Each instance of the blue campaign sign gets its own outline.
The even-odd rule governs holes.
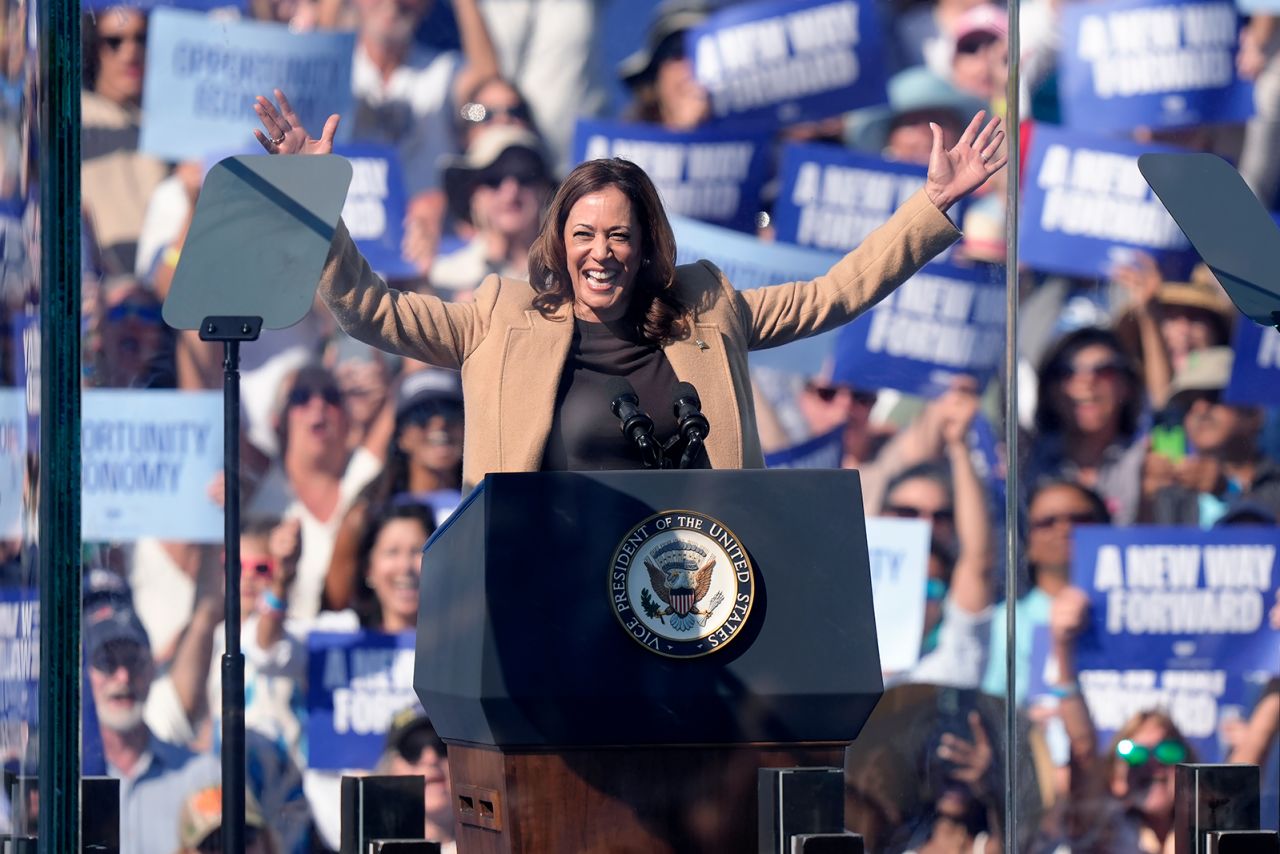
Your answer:
[[[789,144],[783,150],[780,171],[780,189],[773,211],[773,222],[778,240],[826,250],[845,252],[857,246],[924,185],[927,169],[919,165],[889,161],[873,155],[855,152],[832,146]],[[963,214],[957,209],[950,214],[955,222],[962,222]]]
[[[393,717],[405,708],[418,705],[413,683],[415,633],[388,634],[371,631],[354,632],[313,632],[307,637],[308,652],[307,727],[309,767],[319,769],[372,769],[381,755]]]
[[[974,376],[983,387],[998,368],[1004,350],[1005,296],[1003,281],[991,268],[966,269],[947,264],[929,264],[865,315],[842,329],[836,342],[833,381],[863,388],[891,388],[931,398],[947,388],[958,375]]]
[[[397,151],[393,146],[370,144],[335,145],[334,153],[346,157],[352,165],[352,180],[341,216],[351,236],[373,269],[386,278],[409,278],[417,275],[417,268],[401,255],[406,209],[406,189]]]
[[[330,114],[352,115],[351,70],[354,47],[353,32],[292,32],[286,25],[266,22],[212,20],[205,14],[161,7],[150,17],[140,149],[168,160],[201,159],[208,153],[244,146],[257,122],[252,110],[253,97],[279,88],[285,92],[306,128],[317,135]],[[352,123],[344,122],[339,128],[339,140],[345,139]]]
[[[1239,14],[1231,0],[1110,0],[1106,2],[1067,4],[1062,11],[1063,48],[1061,54],[1059,89],[1066,126],[1099,133],[1126,132],[1138,127],[1164,128],[1243,121],[1253,114],[1252,86],[1237,77],[1235,59],[1239,37]]]
[[[1267,680],[1280,673],[1280,631],[1269,626],[1268,613],[1276,605],[1280,579],[1276,564],[1280,530],[1257,527],[1236,527],[1205,531],[1197,528],[1079,526],[1074,533],[1072,578],[1091,598],[1090,623],[1077,644],[1078,680],[1103,744],[1136,712],[1164,708],[1196,749],[1201,761],[1220,761],[1224,754],[1219,725],[1237,716],[1246,716]]]
[[[753,231],[768,168],[768,137],[759,133],[715,130],[675,132],[652,126],[605,121],[579,120],[575,130],[573,150],[576,161],[620,157],[638,164],[654,182],[668,212],[745,231]]]
[[[208,487],[223,467],[223,409],[221,392],[89,389],[82,393],[82,538],[87,542],[127,542],[146,536],[193,542],[221,542],[224,535],[223,510],[208,496]]]
[[[844,453],[843,440],[845,429],[842,425],[833,430],[810,438],[800,443],[764,454],[766,468],[829,469],[840,468]]]
[[[7,768],[14,763],[29,762],[28,742],[39,730],[38,708],[40,664],[40,607],[38,590],[24,588],[0,588],[0,759]]]
[[[742,290],[792,281],[812,279],[825,274],[843,255],[782,243],[765,243],[754,237],[683,217],[670,217],[677,242],[677,263],[686,264],[705,259],[715,264],[735,288]],[[772,349],[753,351],[750,356],[751,364],[799,375],[816,375],[831,355],[837,333],[833,331]]]
[[[1141,175],[1136,162],[1140,154],[1174,149],[1096,137],[1046,125],[1034,126],[1023,184],[1024,192],[1020,223],[1020,261],[1029,267],[1047,272],[1089,277],[1107,276],[1116,265],[1131,261],[1134,248],[1154,255],[1167,276],[1183,278],[1197,259],[1187,239]]]
[[[1280,406],[1280,331],[1273,327],[1262,327],[1244,318],[1238,318],[1233,341],[1234,357],[1230,381],[1224,392],[1224,398],[1227,402],[1242,405]]]
[[[727,123],[757,124],[772,127],[825,118],[857,108],[887,103],[887,78],[883,35],[874,3],[869,0],[769,0],[729,6],[685,33],[687,55],[693,58],[695,77],[709,90],[715,120]]]

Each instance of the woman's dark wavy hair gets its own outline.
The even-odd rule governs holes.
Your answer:
[[[621,191],[631,204],[634,226],[641,236],[640,255],[642,261],[635,279],[626,317],[640,337],[655,344],[678,338],[684,331],[685,310],[675,294],[675,238],[654,184],[639,166],[622,158],[590,160],[576,167],[561,184],[552,201],[541,231],[530,252],[529,263],[530,282],[537,293],[532,304],[544,317],[550,317],[565,302],[572,304],[574,296],[567,263],[564,234],[570,211],[583,196],[613,187]]]
[[[367,517],[360,536],[357,557],[356,586],[353,597],[353,606],[362,627],[377,629],[381,627],[383,620],[380,604],[367,579],[370,563],[370,555],[380,533],[391,522],[404,519],[419,522],[429,538],[436,528],[432,509],[418,504],[398,504],[372,510]]]
[[[1142,388],[1137,374],[1119,338],[1111,330],[1095,327],[1086,327],[1069,332],[1053,344],[1042,360],[1038,374],[1037,403],[1035,423],[1039,435],[1062,432],[1064,424],[1059,414],[1054,410],[1051,393],[1053,387],[1064,375],[1064,371],[1078,353],[1086,347],[1100,345],[1111,349],[1122,366],[1129,392],[1122,406],[1119,428],[1122,435],[1131,436],[1136,433],[1143,406]]]

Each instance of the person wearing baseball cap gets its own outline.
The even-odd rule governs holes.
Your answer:
[[[222,854],[222,788],[220,784],[199,787],[190,793],[183,802],[178,821],[178,828],[180,844],[176,854]],[[245,792],[245,830],[243,851],[247,854],[277,854],[278,848],[256,799],[251,792]]]
[[[211,754],[196,754],[179,745],[167,743],[154,735],[143,717],[155,670],[145,629],[129,603],[118,598],[99,599],[86,609],[83,619],[86,661],[91,698],[107,773],[120,780],[120,834],[122,854],[172,854],[178,844],[177,820],[184,794],[198,786],[216,782],[220,777],[220,762]]]
[[[1270,513],[1272,520],[1280,516],[1280,466],[1261,452],[1258,444],[1263,418],[1260,408],[1234,405],[1221,400],[1230,380],[1234,357],[1230,347],[1213,347],[1192,352],[1170,385],[1169,408],[1181,413],[1187,451],[1178,459],[1166,453],[1148,453],[1144,475],[1144,492],[1150,496],[1152,521],[1157,524],[1211,527],[1224,517],[1240,516],[1246,509],[1250,518]]]
[[[449,854],[457,849],[453,838],[454,817],[452,809],[447,748],[427,716],[415,705],[401,710],[392,719],[383,754],[378,764],[378,771],[391,775],[421,775],[424,779],[425,839],[442,843],[442,852]]]

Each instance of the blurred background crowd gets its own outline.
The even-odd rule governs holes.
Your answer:
[[[1089,625],[1089,598],[1071,582],[1072,531],[1081,525],[1275,526],[1280,515],[1280,426],[1274,409],[1225,402],[1239,317],[1206,267],[1171,281],[1152,257],[1126,253],[1109,276],[1084,278],[1019,268],[1019,374],[982,385],[960,376],[932,399],[834,378],[830,364],[793,376],[763,370],[755,380],[763,443],[777,461],[813,438],[836,436],[840,466],[861,470],[866,514],[929,522],[925,623],[917,665],[885,677],[891,691],[871,726],[895,733],[849,752],[847,798],[851,826],[877,851],[997,851],[1012,834],[1020,852],[1171,852],[1172,766],[1196,755],[1166,708],[1143,709],[1103,740],[1076,678],[1075,641]],[[247,662],[251,851],[332,851],[338,846],[338,770],[317,761],[307,735],[308,636],[316,632],[411,633],[416,625],[421,548],[462,499],[463,404],[458,376],[373,350],[344,336],[318,301],[302,323],[244,346],[242,636]],[[663,0],[252,0],[246,9],[209,11],[210,27],[233,16],[287,24],[289,32],[354,30],[352,140],[395,147],[407,201],[394,286],[463,301],[489,272],[524,279],[528,252],[558,178],[574,165],[572,134],[578,118],[618,118],[676,132],[713,126],[712,103],[685,53],[684,33],[730,2]],[[103,771],[121,779],[125,852],[215,851],[223,600],[221,545],[143,538],[85,544],[84,670]],[[202,186],[204,163],[163,161],[141,151],[149,9],[100,3],[83,15],[83,380],[85,389],[219,390],[222,349],[166,326],[160,315]],[[880,0],[889,104],[779,129],[774,140],[848,148],[902,163],[927,164],[934,122],[954,140],[977,109],[1005,112],[1010,44],[1006,8],[977,0]],[[1280,38],[1272,15],[1253,15],[1242,28],[1236,73],[1255,81],[1256,116],[1246,124],[1133,131],[1133,139],[1220,153],[1235,162],[1269,210],[1277,195]],[[381,758],[356,772],[424,774],[428,839],[451,840],[446,748],[418,708],[387,709]],[[1021,7],[1022,118],[1055,124],[1061,0],[1030,0]],[[1265,764],[1274,795],[1280,690],[1272,680],[1233,717],[1217,721],[1224,758]],[[966,234],[952,261],[1004,276],[1006,180],[1020,180],[1013,164],[957,222]],[[13,195],[19,170],[16,99],[8,89],[3,194]],[[7,286],[2,321],[6,385],[16,385],[16,301]],[[1046,690],[1030,698],[1034,628],[1048,638]],[[12,80],[18,52],[22,4],[8,3],[7,57]],[[1007,588],[1004,527],[1016,527],[1019,588]],[[1014,749],[1028,772],[1015,792],[1003,783],[1003,754]],[[770,180],[758,205],[756,240],[772,241]],[[1019,480],[1020,513],[1005,520],[1004,479]],[[995,457],[976,450],[975,423],[994,425]],[[1001,439],[1006,417],[1016,418],[1021,439],[1011,454]],[[1017,703],[1023,730],[1004,732],[1003,703]],[[1019,641],[1007,649],[1005,610],[1016,607]],[[1015,797],[1024,820],[1004,828],[1006,798]],[[1268,619],[1280,630],[1280,606],[1268,596]],[[1015,691],[1005,680],[1007,655],[1015,656]],[[20,258],[11,226],[6,269]],[[1006,389],[1017,384],[1019,408],[1009,413]],[[220,503],[224,484],[213,479],[207,500]],[[247,98],[243,109],[246,143],[254,120]]]

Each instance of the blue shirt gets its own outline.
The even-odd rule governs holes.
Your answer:
[[[141,756],[130,777],[108,762],[107,769],[110,776],[120,780],[120,854],[171,854],[179,848],[178,822],[180,810],[185,800],[198,789],[220,782],[220,760],[209,754],[196,754],[182,747],[162,741],[152,736],[146,752]]]

